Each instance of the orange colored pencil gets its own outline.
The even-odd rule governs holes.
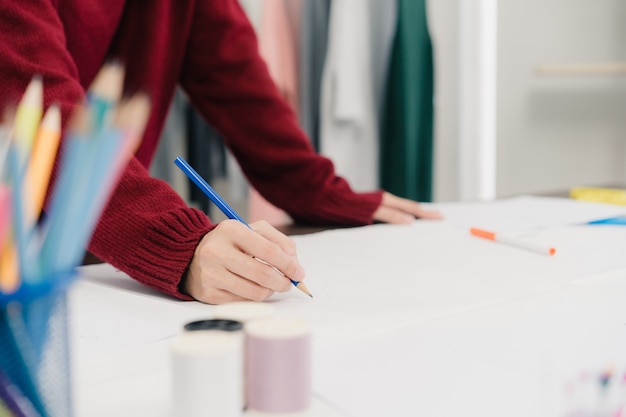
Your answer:
[[[16,291],[19,287],[20,282],[19,277],[19,267],[17,257],[17,252],[16,247],[11,240],[9,236],[5,236],[4,238],[9,240],[4,245],[3,249],[0,254],[0,292],[6,294],[10,294]]]
[[[43,205],[56,155],[58,150],[61,136],[61,111],[58,105],[51,105],[45,114],[41,124],[38,130],[24,183],[23,195],[28,196],[27,205],[27,224],[31,225],[36,222]]]

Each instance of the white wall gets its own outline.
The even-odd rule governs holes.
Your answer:
[[[432,0],[428,3],[429,11],[429,25],[433,43],[435,58],[435,126],[434,187],[433,200],[438,201],[452,201],[457,200],[460,192],[458,180],[459,172],[458,143],[459,131],[458,127],[459,111],[459,32],[458,28],[459,14],[458,0]]]
[[[580,64],[613,61],[626,61],[626,0],[500,0],[498,4],[498,85],[496,193],[498,197],[527,193],[557,191],[580,185],[596,185],[626,182],[626,77],[539,77],[534,70],[544,64]],[[436,51],[437,76],[435,170],[435,201],[451,201],[459,198],[458,164],[459,74],[459,2],[465,0],[434,0],[429,3],[431,31]]]

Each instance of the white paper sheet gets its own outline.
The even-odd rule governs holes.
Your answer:
[[[142,294],[108,287],[88,282],[88,274],[95,268],[86,268],[81,271],[84,277],[76,283],[70,292],[69,299],[71,334],[71,349],[76,380],[80,383],[88,384],[98,384],[159,369],[167,358],[164,353],[171,337],[179,333],[186,322],[213,316],[193,309],[186,308],[184,303],[176,304],[163,301],[162,299],[147,297]],[[107,268],[98,267],[96,276]],[[108,266],[113,278],[116,274],[112,267]]]
[[[626,229],[588,226],[551,229],[526,235],[525,239],[557,246],[557,254],[553,258],[471,236],[466,230],[441,222],[420,221],[408,226],[379,225],[356,229],[330,231],[317,234],[295,237],[301,261],[307,272],[306,284],[316,297],[312,301],[295,291],[273,298],[280,314],[310,317],[318,327],[319,343],[339,345],[411,324],[461,313],[485,306],[503,303],[563,286],[572,280],[594,273],[610,270],[626,265],[626,258],[619,248],[626,248]]]
[[[619,407],[626,404],[626,388],[623,381],[626,370],[626,304],[623,300],[626,289],[626,268],[600,276],[595,280],[532,296],[509,303],[476,310],[465,314],[405,327],[354,345],[316,351],[314,389],[319,395],[329,398],[350,416],[371,417],[383,415],[445,417],[453,415],[489,417],[510,416],[557,417],[602,415],[615,416]],[[598,376],[606,370],[613,371],[613,379],[603,396]],[[611,413],[597,414],[601,407]]]
[[[440,210],[444,216],[446,222],[463,228],[477,227],[491,230],[497,232],[512,232],[570,225],[583,224],[590,221],[619,216],[626,214],[626,207],[614,205],[586,202],[565,198],[560,198],[525,196],[486,202],[432,204],[432,207]]]

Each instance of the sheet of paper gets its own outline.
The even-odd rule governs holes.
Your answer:
[[[443,213],[446,222],[463,228],[477,227],[499,232],[511,232],[579,224],[583,224],[589,221],[619,216],[626,214],[626,207],[614,205],[586,202],[565,198],[524,196],[486,202],[452,203],[444,203],[432,204],[433,208],[437,208]]]
[[[171,337],[181,332],[183,326],[186,322],[213,316],[185,307],[182,303],[178,305],[165,302],[159,298],[147,297],[140,293],[134,293],[106,287],[79,279],[70,292],[69,296],[71,348],[76,379],[84,383],[99,383],[152,370],[162,365],[164,356],[164,348],[156,349],[160,344],[167,345]],[[113,275],[113,269],[109,267]]]
[[[307,272],[306,283],[315,296],[310,299],[294,288],[288,293],[275,295],[268,301],[274,305],[279,315],[303,317],[312,321],[316,329],[316,343],[323,345],[340,345],[412,324],[461,313],[562,287],[571,281],[626,265],[621,248],[626,247],[626,234],[621,226],[570,226],[523,233],[523,238],[533,242],[557,247],[557,254],[552,257],[537,254],[472,236],[464,229],[440,221],[418,221],[411,225],[378,225],[359,228],[334,230],[311,235],[295,236],[300,260]],[[181,302],[164,296],[152,297],[149,289],[105,265],[85,269],[84,279],[88,282],[116,289],[140,299],[128,302],[128,315],[133,314],[132,304],[145,309],[145,300],[171,306],[191,317],[209,318],[212,314],[212,307],[198,303]],[[153,321],[159,314],[140,316]],[[161,318],[159,323],[167,323],[168,318]]]
[[[623,353],[626,349],[626,303],[622,302],[626,289],[626,268],[597,276],[596,282],[575,285],[520,299],[510,303],[487,307],[460,315],[413,325],[372,338],[366,342],[329,349],[321,348],[315,352],[314,391],[333,402],[349,415],[363,417],[386,415],[426,415],[433,417],[456,415],[489,417],[510,416],[566,417],[575,415],[616,415],[620,407],[626,404],[626,388],[623,382],[626,370],[626,360]],[[606,370],[612,371],[612,380],[604,392],[599,378]],[[599,414],[600,406],[611,413]]]
[[[381,329],[387,330],[419,322],[460,313],[488,305],[498,304],[563,286],[572,280],[593,273],[626,266],[626,259],[618,248],[626,248],[626,234],[620,229],[596,229],[591,226],[551,229],[526,236],[531,241],[557,246],[557,255],[551,257],[537,254],[472,236],[466,231],[445,223],[421,221],[409,226],[379,225],[357,229],[339,230],[295,237],[301,261],[307,272],[306,283],[316,298],[310,300],[294,291],[274,298],[278,311],[286,315],[297,315],[312,318],[319,327],[320,343],[341,343],[375,334]]]

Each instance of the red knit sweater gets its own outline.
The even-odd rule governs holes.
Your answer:
[[[1,0],[0,8],[0,108],[17,102],[34,73],[43,75],[46,106],[55,101],[62,105],[65,121],[106,59],[115,58],[126,64],[126,92],[145,91],[151,95],[153,109],[142,143],[115,191],[99,223],[89,247],[92,253],[143,283],[171,295],[188,298],[179,292],[179,284],[199,240],[214,226],[205,214],[190,207],[163,181],[150,178],[148,170],[176,85],[182,86],[194,106],[226,139],[226,144],[238,160],[249,181],[271,202],[286,211],[297,221],[319,224],[359,225],[369,223],[381,200],[381,192],[359,194],[352,192],[347,183],[335,175],[330,161],[316,154],[297,125],[294,114],[280,96],[258,52],[255,34],[237,0]]]

